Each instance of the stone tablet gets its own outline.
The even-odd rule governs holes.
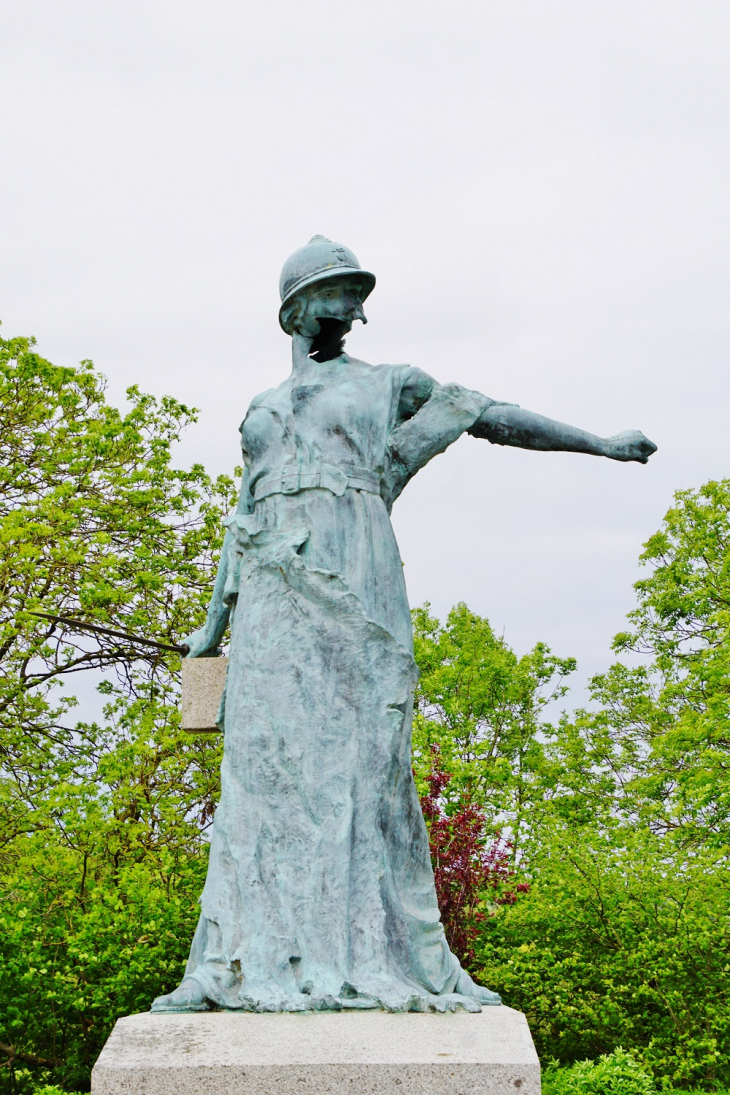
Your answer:
[[[220,729],[216,724],[221,699],[225,685],[228,662],[228,657],[212,657],[214,658],[183,659],[181,664],[182,676],[181,686],[182,696],[182,729],[191,734],[219,733]]]
[[[141,1014],[120,1019],[92,1072],[91,1095],[374,1095],[389,1092],[400,1095],[539,1095],[541,1087],[539,1062],[524,1014],[507,1007],[485,1008],[480,1014],[389,1014],[377,1011],[254,1014],[238,1012],[215,1012],[196,1014]]]

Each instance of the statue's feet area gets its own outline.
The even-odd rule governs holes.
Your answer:
[[[498,993],[494,992],[476,984],[467,972],[462,969],[455,988],[456,993],[466,996],[475,998],[482,1005],[490,1006],[501,1005],[502,1001]]]
[[[358,988],[345,981],[337,994],[317,994],[312,991],[289,993],[276,986],[250,985],[240,990],[235,999],[219,1004],[209,999],[198,981],[187,977],[174,992],[156,999],[151,1008],[151,1012],[201,1012],[219,1008],[261,1013],[282,1012],[362,1010],[383,1010],[396,1013],[411,1012],[481,1012],[481,1005],[497,1005],[501,1003],[499,995],[475,984],[463,970],[456,987],[459,991],[437,995],[416,991],[405,985],[399,986],[369,985]]]
[[[252,987],[239,993],[242,1009],[258,1012],[275,1011],[280,1012],[313,1010],[323,1011],[381,1010],[393,1013],[418,1012],[481,1011],[481,1007],[476,998],[455,993],[438,995],[417,991],[406,985],[368,985],[357,987],[345,981],[337,994],[296,993],[292,994],[264,989],[257,991]]]
[[[176,990],[169,994],[161,996],[155,999],[151,1007],[151,1012],[193,1012],[208,1011],[214,1006],[207,999],[200,984],[192,978],[186,978]]]

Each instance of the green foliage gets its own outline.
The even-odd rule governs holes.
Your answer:
[[[618,652],[634,651],[644,656],[642,665],[616,664],[591,682],[596,710],[580,712],[562,727],[557,777],[565,796],[564,805],[578,815],[583,806],[588,814],[619,812],[627,823],[640,824],[673,837],[677,845],[726,849],[730,836],[730,668],[730,480],[709,483],[696,491],[679,491],[661,529],[648,542],[640,559],[652,572],[636,584],[639,604],[629,617],[631,629],[617,636],[613,645]]]
[[[563,681],[575,668],[575,659],[557,659],[543,643],[528,654],[519,659],[504,640],[495,635],[488,621],[471,612],[464,603],[453,607],[444,626],[429,614],[429,604],[413,611],[415,656],[420,669],[413,734],[415,775],[420,794],[426,794],[435,745],[441,769],[450,777],[443,796],[446,813],[451,815],[467,803],[483,812],[493,830],[508,825],[514,841],[519,835],[536,789],[536,776],[543,764],[543,748],[538,735],[542,711],[550,701],[561,698],[567,690]]]
[[[33,1095],[69,1095],[64,1090],[56,1085],[48,1084],[44,1084],[33,1089]],[[78,1095],[78,1093],[71,1093],[71,1095]]]
[[[638,603],[615,649],[641,653],[643,665],[618,663],[593,680],[593,706],[548,725],[544,706],[563,695],[574,660],[555,657],[543,644],[519,658],[485,621],[459,604],[442,626],[425,606],[414,613],[416,655],[421,671],[414,728],[414,766],[420,792],[428,796],[444,862],[456,851],[474,892],[465,904],[472,971],[528,1015],[541,1054],[556,1061],[545,1076],[546,1095],[599,1092],[644,1095],[660,1084],[715,1091],[730,1080],[730,889],[728,885],[730,733],[730,480],[677,494],[675,505],[641,556],[650,573],[637,586]],[[221,545],[221,515],[235,504],[231,479],[210,480],[203,468],[175,469],[171,453],[192,412],[172,399],[156,400],[131,388],[125,413],[106,404],[103,380],[89,364],[59,369],[36,354],[31,340],[0,341],[0,877],[0,1087],[11,1095],[51,1095],[88,1089],[90,1069],[117,1016],[146,1009],[154,996],[176,985],[186,961],[207,861],[206,835],[218,792],[219,745],[180,735],[176,661],[117,640],[82,638],[29,614],[35,609],[77,616],[162,640],[176,640],[201,623]],[[106,705],[100,722],[75,723],[72,682],[87,668],[99,675]],[[495,889],[495,860],[506,880]]]
[[[545,704],[565,694],[564,678],[575,668],[574,660],[555,658],[543,644],[519,659],[502,638],[496,637],[488,621],[461,604],[453,607],[444,626],[429,614],[429,604],[413,611],[415,656],[420,670],[413,729],[413,766],[429,833],[437,893],[448,942],[467,969],[474,965],[474,944],[492,907],[513,900],[526,883],[516,878],[512,866],[535,793],[540,794],[539,774],[544,764],[544,748],[537,735]],[[506,825],[511,840],[504,840],[500,833]]]
[[[140,698],[130,703],[121,697],[108,706],[102,751],[94,777],[55,786],[47,826],[15,838],[4,855],[0,908],[0,969],[6,990],[0,1003],[1,1039],[9,1059],[40,1066],[56,1081],[71,1087],[87,1087],[90,1068],[118,1016],[148,1009],[151,999],[179,983],[197,918],[197,900],[203,884],[208,855],[203,833],[211,818],[218,777],[218,750],[197,739],[182,741],[172,695],[166,703]]]
[[[481,938],[482,977],[512,1005],[526,1012],[540,1053],[567,1062],[608,1052],[620,1044],[635,1051],[657,1074],[683,1082],[714,1079],[727,1072],[730,1059],[728,992],[730,983],[730,894],[724,880],[724,866],[711,855],[681,861],[665,840],[643,829],[609,833],[587,826],[547,825],[539,828],[530,866],[531,890],[512,906],[496,909]]]
[[[219,536],[221,511],[230,504],[233,483],[225,477],[213,484],[201,466],[182,472],[171,465],[171,447],[194,413],[170,398],[157,401],[131,387],[127,393],[130,405],[126,415],[104,402],[104,381],[87,361],[77,369],[55,367],[34,352],[32,339],[0,340],[0,651],[4,670],[0,690],[0,730],[4,773],[0,793],[0,809],[5,815],[4,836],[36,828],[37,791],[40,777],[64,781],[76,757],[82,766],[98,756],[86,733],[70,727],[67,716],[75,701],[57,687],[83,669],[118,672],[127,696],[157,681],[164,690],[171,677],[160,657],[111,638],[84,640],[28,613],[35,609],[114,624],[146,637],[168,639],[181,634],[203,613]]]
[[[643,765],[632,793],[648,823],[674,832],[679,840],[726,847],[730,836],[730,786],[727,776],[730,765],[730,480],[708,483],[696,491],[679,491],[661,529],[647,544],[641,561],[652,568],[651,576],[637,583],[638,607],[629,616],[633,629],[616,637],[617,650],[634,649],[650,658],[648,673],[624,673],[617,667],[596,682],[596,696],[604,706],[612,706],[614,734],[629,732],[641,749],[650,748],[650,763]]]
[[[621,1044],[663,1081],[711,1090],[730,1078],[730,889],[728,871],[730,636],[730,480],[679,493],[661,531],[649,540],[641,560],[651,571],[637,586],[638,605],[630,617],[631,629],[615,639],[616,650],[643,654],[642,665],[617,664],[592,681],[593,707],[550,726],[540,720],[544,701],[562,682],[572,662],[555,658],[540,647],[521,660],[480,620],[459,605],[443,629],[423,609],[416,614],[417,656],[423,672],[415,731],[416,771],[423,785],[434,747],[452,779],[444,790],[445,810],[453,816],[470,801],[485,809],[494,829],[500,827],[517,842],[515,902],[491,903],[487,886],[475,907],[481,915],[472,969],[481,980],[527,1013],[540,1052],[565,1064],[610,1053]]]
[[[652,1077],[632,1055],[619,1048],[610,1054],[601,1056],[596,1062],[588,1060],[577,1062],[570,1068],[548,1068],[543,1075],[543,1095],[656,1095],[656,1086]]]
[[[87,1086],[90,1070],[118,1015],[146,1011],[157,992],[180,982],[197,916],[196,900],[204,880],[205,858],[160,853],[146,862],[125,864],[114,876],[100,857],[93,865],[91,880],[82,873],[90,865],[72,849],[51,846],[37,834],[24,840],[18,851],[18,867],[11,901],[5,901],[0,923],[3,938],[3,1024],[8,1042],[16,1047],[19,1060],[37,1065],[64,1086]]]
[[[641,667],[618,664],[593,681],[594,707],[545,730],[544,758],[523,851],[530,892],[513,906],[496,910],[481,936],[483,977],[528,1014],[541,1051],[568,1063],[622,1046],[635,1052],[657,1075],[685,1087],[697,1082],[710,1089],[730,1078],[730,891],[728,871],[728,748],[727,703],[730,687],[726,606],[730,592],[730,482],[680,492],[659,533],[649,541],[642,559],[652,572],[637,585],[638,604],[630,619],[632,630],[617,637],[617,650],[638,650],[646,659]]]
[[[76,369],[55,367],[34,352],[31,339],[0,340],[0,628],[0,910],[0,1051],[7,1065],[0,1073],[9,1092],[29,1092],[39,1084],[88,1089],[90,1067],[118,1015],[146,1009],[153,997],[177,984],[187,955],[207,859],[206,837],[218,790],[219,744],[181,736],[178,713],[178,659],[110,638],[83,638],[30,614],[33,609],[79,617],[170,642],[202,622],[221,544],[221,514],[235,502],[231,478],[212,482],[200,465],[183,472],[172,464],[172,447],[194,414],[173,399],[156,400],[131,387],[125,414],[105,404],[103,380],[88,362]],[[73,723],[74,699],[63,686],[94,669],[107,702],[101,723]]]

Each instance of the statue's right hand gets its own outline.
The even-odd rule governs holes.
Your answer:
[[[608,458],[624,462],[633,461],[645,464],[653,453],[657,450],[657,446],[638,430],[629,430],[616,435],[605,440],[605,454]]]
[[[188,650],[184,657],[193,658],[214,657],[219,655],[217,639],[207,624],[184,638],[181,645],[187,646]]]

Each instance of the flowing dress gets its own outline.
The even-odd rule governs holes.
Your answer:
[[[413,473],[468,429],[492,400],[455,385],[439,385],[411,366],[371,366],[343,355],[333,361],[305,366],[279,387],[255,398],[241,427],[245,472],[241,506],[227,522],[225,600],[231,607],[230,656],[224,706],[224,756],[202,910],[187,969],[212,1005],[228,1009],[273,1010],[379,1007],[395,1011],[478,1007],[478,990],[449,949],[439,915],[426,830],[413,779],[410,754],[413,687],[417,677],[403,567],[389,517],[391,505]]]

